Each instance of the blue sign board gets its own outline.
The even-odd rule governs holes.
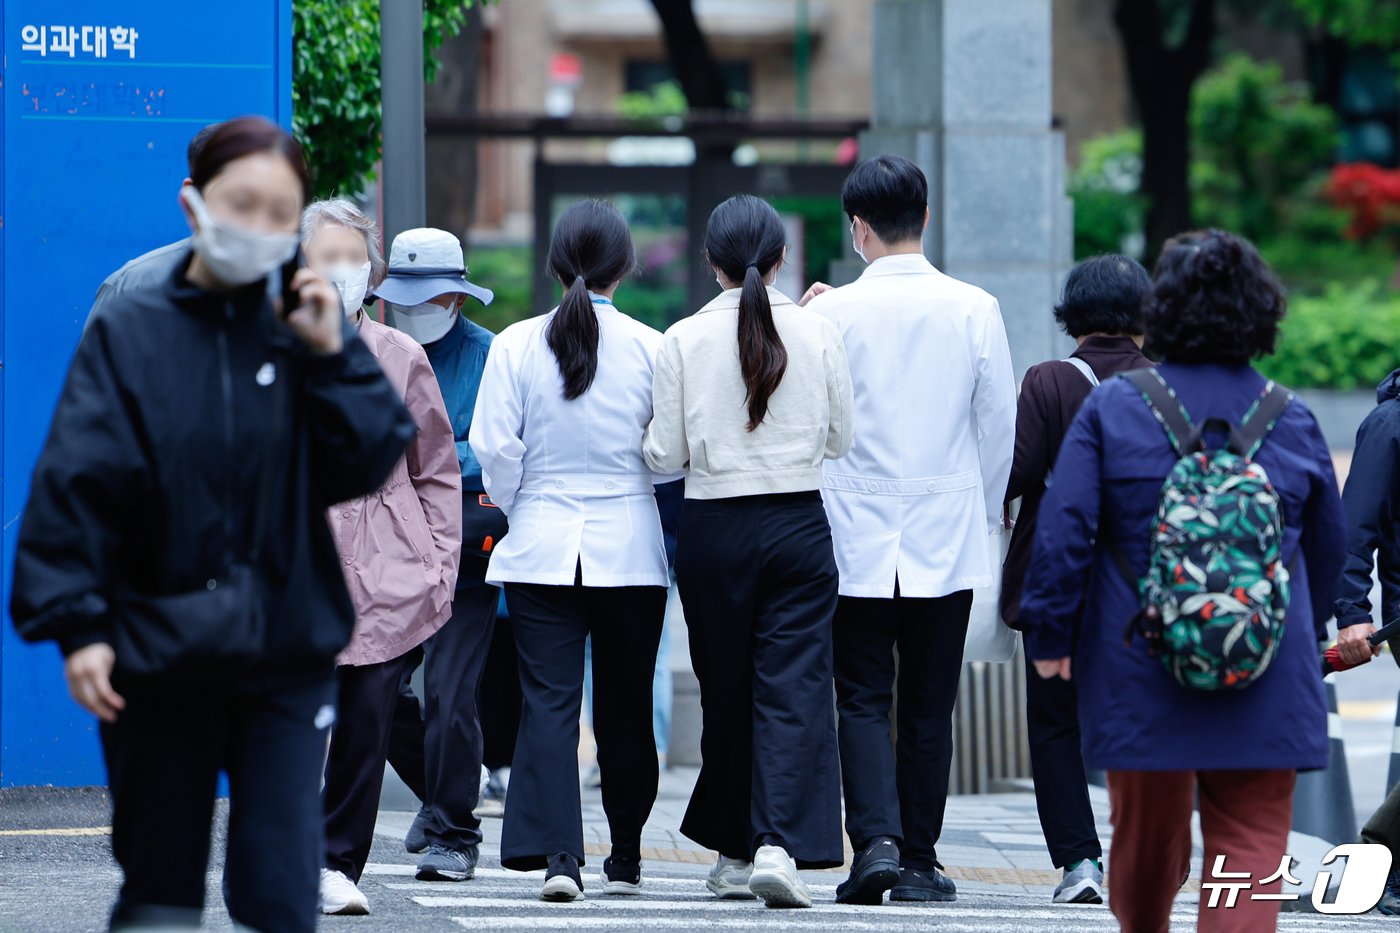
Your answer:
[[[0,592],[6,611],[0,642],[0,786],[105,784],[93,718],[68,699],[58,652],[52,645],[28,646],[16,638],[8,611],[16,538],[33,468],[85,318],[101,280],[131,257],[189,234],[175,197],[186,171],[186,145],[207,124],[243,114],[260,114],[291,126],[291,0],[251,0],[205,4],[175,0],[7,0],[3,4],[3,70],[0,74],[0,426],[0,498],[3,502],[3,558],[0,562]]]

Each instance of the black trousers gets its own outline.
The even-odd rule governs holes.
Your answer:
[[[835,676],[847,831],[857,851],[877,836],[890,836],[900,840],[903,867],[924,871],[937,867],[936,848],[945,814],[952,754],[952,711],[956,699],[972,599],[971,590],[936,598],[902,598],[897,594],[891,599],[841,597],[835,619]],[[891,716],[896,678],[898,683],[897,744],[891,742]]]
[[[642,831],[657,794],[659,771],[652,725],[651,687],[665,608],[666,588],[658,586],[624,587],[589,587],[577,582],[572,586],[506,584],[507,598],[516,638],[523,706],[503,825],[501,859],[503,867],[519,870],[545,868],[551,856],[566,851],[584,864],[582,821],[577,752],[583,683],[585,638],[592,636],[594,675],[594,731],[597,742],[603,806],[608,818],[613,854],[638,859]]]
[[[499,592],[495,586],[479,583],[457,588],[449,621],[422,645],[424,694],[421,718],[415,721],[411,690],[406,697],[402,689],[394,712],[395,734],[391,741],[391,765],[410,788],[417,792],[411,777],[418,766],[412,749],[422,747],[422,799],[430,814],[425,833],[428,843],[462,851],[481,842],[480,820],[474,814],[479,797],[482,762],[482,735],[478,709],[479,687],[496,616]]]
[[[371,848],[397,703],[411,657],[407,655],[386,662],[360,666],[342,666],[337,669],[338,693],[338,722],[332,733],[323,792],[324,826],[326,841],[325,867],[341,872],[358,884]]]
[[[1027,711],[1029,747],[1040,822],[1054,866],[1061,869],[1084,859],[1101,859],[1102,853],[1089,794],[1078,716],[1076,682],[1041,678],[1027,658]]]
[[[323,672],[290,680],[195,693],[143,692],[116,684],[129,703],[113,725],[102,724],[101,735],[113,804],[112,850],[125,878],[111,920],[113,930],[175,924],[198,927],[205,897],[213,809],[220,770],[228,774],[230,805],[224,888],[227,905],[234,922],[267,933],[307,933],[316,929],[320,870],[323,856],[319,795],[326,731],[334,717],[335,681],[329,664]]]
[[[481,685],[481,717],[484,745],[483,764],[493,771],[512,765],[521,717],[522,696],[514,630],[510,616],[498,616]]]
[[[804,867],[835,867],[845,861],[840,831],[840,786],[832,695],[832,616],[837,602],[837,575],[828,520],[818,492],[685,501],[679,525],[676,574],[689,628],[691,653],[701,690],[703,719],[701,771],[681,828],[687,837],[727,857],[749,860],[760,845],[780,845]]]
[[[415,671],[423,664],[424,649],[420,646],[405,654],[394,710],[387,755],[389,763],[403,782],[420,801],[427,800],[426,779],[425,734],[423,703],[413,689],[412,678]]]

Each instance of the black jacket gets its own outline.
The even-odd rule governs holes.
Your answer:
[[[1039,507],[1045,492],[1047,479],[1069,427],[1094,386],[1075,367],[1059,359],[1035,365],[1025,375],[1018,401],[1014,458],[1006,500],[1023,499],[1004,564],[1000,606],[1003,621],[1014,628],[1018,627],[1023,582],[1030,567]],[[1071,355],[1087,363],[1102,382],[1119,373],[1152,365],[1131,337],[1090,336]]]
[[[65,654],[98,641],[112,642],[115,626],[132,622],[119,608],[127,593],[157,598],[196,591],[226,574],[232,562],[260,567],[266,628],[256,674],[328,668],[351,635],[354,615],[325,513],[330,504],[372,493],[386,478],[416,432],[412,419],[370,352],[347,325],[343,352],[318,358],[275,319],[262,282],[225,296],[203,291],[184,278],[188,254],[165,284],[121,293],[91,325],[76,351],[33,481],[16,550],[12,613],[20,635],[30,641],[56,639]],[[266,541],[260,550],[252,544],[264,460],[273,441],[276,460]],[[271,438],[272,399],[281,404],[281,437]]]
[[[1372,621],[1372,566],[1378,562],[1382,604],[1382,622],[1388,622],[1400,617],[1400,369],[1382,382],[1377,391],[1378,404],[1358,429],[1353,459],[1343,495],[1348,521],[1348,543],[1340,597],[1336,603],[1336,615],[1339,627]]]

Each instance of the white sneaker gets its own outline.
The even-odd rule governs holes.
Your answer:
[[[749,882],[750,891],[765,902],[766,906],[772,908],[809,908],[813,905],[810,891],[798,875],[795,863],[785,850],[776,846],[761,846],[756,854]]]
[[[719,856],[707,879],[706,887],[721,900],[753,900],[755,896],[748,886],[753,866],[751,862]]]
[[[370,913],[368,900],[356,885],[343,872],[324,869],[320,873],[320,912],[327,915],[366,915]]]

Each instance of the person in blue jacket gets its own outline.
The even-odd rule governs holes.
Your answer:
[[[1379,569],[1381,623],[1400,620],[1400,396],[1400,369],[1390,374],[1377,389],[1377,405],[1358,428],[1352,462],[1343,497],[1348,519],[1348,544],[1341,593],[1336,604],[1338,644],[1343,660],[1350,665],[1365,663],[1381,651],[1366,640],[1375,630],[1372,601],[1373,570]],[[1367,822],[1360,835],[1363,842],[1385,845],[1400,856],[1400,785],[1391,788],[1385,803]],[[1400,915],[1400,859],[1395,860],[1378,910],[1383,914]]]
[[[505,519],[484,494],[480,465],[467,440],[492,334],[460,313],[468,295],[488,305],[493,292],[468,281],[461,243],[449,232],[432,228],[417,228],[399,233],[392,242],[386,280],[375,289],[375,296],[393,304],[393,324],[422,345],[437,378],[453,428],[462,477],[463,545],[451,619],[423,645],[425,802],[404,843],[409,852],[422,855],[416,877],[426,881],[464,881],[474,876],[482,834],[475,810],[479,802],[483,747],[477,696],[493,633],[499,590],[485,583],[487,554],[505,532]],[[410,708],[396,717],[397,732],[417,737],[410,720],[416,713],[411,695],[401,695],[401,704]],[[405,752],[401,742],[391,760],[395,767],[417,767],[411,751]]]
[[[1079,709],[1087,766],[1107,770],[1114,834],[1107,879],[1110,905],[1126,933],[1166,933],[1172,901],[1190,867],[1192,813],[1198,793],[1208,881],[1219,872],[1250,872],[1253,894],[1278,892],[1279,880],[1265,885],[1286,854],[1296,771],[1328,766],[1327,714],[1318,651],[1336,596],[1345,539],[1344,517],[1329,451],[1311,411],[1296,397],[1285,409],[1255,457],[1281,498],[1284,562],[1291,569],[1292,595],[1280,647],[1267,672],[1244,690],[1199,691],[1180,686],[1139,637],[1125,644],[1124,629],[1141,605],[1112,556],[1116,546],[1136,574],[1144,572],[1160,489],[1178,457],[1144,399],[1129,381],[1117,377],[1090,394],[1064,440],[1043,505],[1022,604],[1027,653],[1042,677],[1074,678],[1079,683]],[[1216,418],[1237,425],[1269,384],[1249,363],[1272,352],[1285,308],[1283,291],[1252,245],[1232,235],[1214,231],[1178,236],[1166,246],[1143,310],[1148,348],[1164,360],[1158,370],[1197,425]],[[1232,909],[1212,908],[1201,898],[1199,931],[1263,931],[1275,928],[1279,902],[1245,897]],[[1208,431],[1208,444],[1223,443]]]
[[[1348,546],[1341,593],[1335,608],[1343,661],[1353,665],[1367,662],[1381,650],[1370,646],[1366,639],[1373,632],[1372,573],[1378,564],[1381,589],[1381,622],[1386,623],[1400,619],[1400,495],[1400,409],[1400,369],[1390,374],[1377,389],[1377,407],[1366,417],[1357,432],[1352,463],[1343,497],[1348,517]]]

